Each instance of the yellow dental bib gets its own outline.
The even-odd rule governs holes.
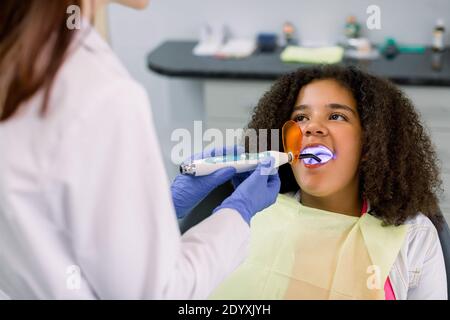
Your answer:
[[[279,195],[275,204],[260,213],[252,220],[251,233],[250,254],[241,266],[212,293],[210,299],[379,299],[384,300],[384,284],[391,268],[405,239],[407,229],[407,225],[383,227],[381,220],[369,214],[365,214],[361,217],[354,217],[312,208],[304,206],[293,197],[285,195]]]

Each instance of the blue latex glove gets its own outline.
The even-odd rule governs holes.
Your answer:
[[[231,179],[234,189],[237,189],[240,184],[251,175],[254,171],[249,171],[247,172],[239,173],[233,176],[232,181]]]
[[[172,197],[178,219],[183,218],[214,189],[231,179],[235,175],[236,171],[233,167],[220,169],[209,175],[196,177],[197,176],[181,175],[181,174],[176,177],[171,186]],[[232,154],[239,155],[244,152],[244,148],[240,146],[233,146],[229,147],[226,147],[208,150],[193,156],[189,158],[190,161],[212,157]]]
[[[224,208],[234,209],[239,212],[245,221],[249,224],[251,219],[257,212],[261,211],[275,202],[280,189],[281,183],[277,171],[273,167],[275,160],[272,156],[271,158],[264,159],[252,173],[243,181],[239,184],[233,194],[222,202],[223,203],[212,212],[215,212]],[[239,175],[240,179],[246,176],[245,175]]]
[[[233,176],[232,181],[231,179],[234,189],[235,189],[246,179],[255,171],[249,171],[247,172],[237,173],[237,174]],[[267,168],[262,171],[262,174],[273,174],[277,173],[277,169],[273,168],[273,164],[271,164],[271,166]]]

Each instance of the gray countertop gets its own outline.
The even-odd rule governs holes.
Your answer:
[[[223,60],[212,57],[198,57],[193,55],[192,51],[197,42],[194,41],[168,41],[163,43],[150,53],[147,58],[147,64],[149,69],[157,73],[167,76],[212,79],[232,79],[265,80],[274,80],[283,74],[309,65],[297,63],[283,63],[279,57],[282,50],[280,47],[275,53],[256,53],[247,58],[232,60]],[[442,53],[435,53],[428,47],[424,54],[410,53],[399,54],[394,59],[388,59],[383,56],[375,60],[360,60],[344,59],[340,64],[347,65],[356,65],[372,73],[389,79],[398,84],[407,85],[438,86],[450,86],[450,52],[448,48]],[[441,59],[441,70],[433,70],[432,65],[434,59]]]

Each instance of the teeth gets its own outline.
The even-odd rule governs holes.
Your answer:
[[[326,147],[322,145],[317,145],[319,146],[309,147],[305,148],[301,153],[302,154],[307,154],[305,153],[313,154],[320,158],[322,162],[319,162],[312,158],[306,158],[301,160],[303,160],[305,164],[322,164],[326,163],[334,158],[334,156],[333,152]]]

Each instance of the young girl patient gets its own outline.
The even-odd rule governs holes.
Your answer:
[[[214,299],[447,299],[446,275],[443,255],[436,229],[444,221],[438,207],[438,192],[441,184],[435,151],[414,107],[401,91],[389,82],[351,67],[321,66],[302,70],[281,77],[261,99],[249,124],[250,129],[281,129],[286,120],[294,120],[303,132],[301,153],[313,153],[323,160],[319,163],[312,159],[303,159],[280,168],[281,190],[276,203],[257,215],[250,226],[252,234],[249,258],[211,294]],[[276,147],[267,140],[267,149],[284,151],[281,142]],[[235,187],[246,175],[241,175],[233,181]]]

